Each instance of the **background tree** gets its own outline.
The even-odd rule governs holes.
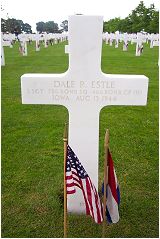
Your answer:
[[[1,32],[7,32],[6,20],[2,18],[1,21]]]
[[[132,26],[132,22],[130,18],[128,17],[125,18],[120,20],[119,25],[119,31],[122,32],[126,32],[131,33],[132,31],[131,32]]]
[[[147,26],[149,25],[150,19],[149,14],[148,16],[149,11],[148,10],[145,6],[142,0],[139,5],[135,8],[136,9],[131,12],[133,13],[129,15],[130,19],[132,23],[132,32],[139,32],[143,30],[147,30]]]
[[[36,30],[40,33],[45,32],[45,22],[41,21],[41,22],[36,23]]]
[[[6,19],[2,19],[1,22],[1,31],[4,32],[14,33],[16,32],[18,34],[22,33],[23,31],[27,33],[31,33],[32,32],[31,27],[28,23],[26,23],[24,24],[22,20],[17,20],[14,18],[10,18]]]
[[[19,34],[23,32],[23,26],[24,24],[22,20],[16,20],[15,18],[15,25],[14,32],[16,30]],[[13,25],[13,27],[14,27],[14,26]]]
[[[36,30],[40,33],[44,32],[51,33],[58,33],[59,31],[58,24],[53,21],[44,22],[42,21],[37,23],[36,24]]]
[[[156,10],[154,4],[151,4],[149,8],[145,7],[144,3],[142,0],[137,7],[124,19],[116,18],[110,20],[106,22],[104,22],[104,32],[114,32],[117,30],[122,31],[120,32],[136,33],[142,31],[144,31],[150,33],[158,33],[159,29],[159,11]]]
[[[28,33],[32,33],[32,31],[31,27],[28,23],[24,23],[23,26],[23,30],[22,28],[23,32]]]
[[[68,30],[68,20],[63,20],[65,21],[62,21],[61,25],[59,26],[61,26],[63,31],[67,32]]]
[[[53,21],[49,21],[45,23],[45,31],[49,33],[58,33],[59,27],[58,29],[58,24]]]
[[[108,32],[114,32],[118,30],[119,30],[120,20],[121,22],[120,18],[116,18],[109,20],[109,21],[104,23],[104,29],[107,29]]]
[[[154,4],[151,4],[150,8],[149,9],[150,23],[149,21],[148,32],[151,33],[158,33],[159,31],[159,11],[156,11],[155,8]]]

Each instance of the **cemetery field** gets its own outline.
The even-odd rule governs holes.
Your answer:
[[[68,69],[68,54],[64,53],[65,42],[45,48],[42,44],[40,52],[35,52],[35,42],[28,46],[28,56],[22,56],[18,50],[19,46],[17,42],[13,48],[5,47],[5,59],[6,65],[2,67],[1,87],[2,103],[2,203],[1,207],[2,213],[2,237],[11,238],[59,238],[63,238],[63,135],[64,123],[68,121],[68,113],[66,108],[62,106],[44,105],[22,105],[21,96],[20,77],[25,73],[62,73]],[[102,56],[102,71],[111,74],[142,74],[149,78],[148,106],[113,106],[105,107],[101,110],[100,117],[99,166],[99,191],[101,191],[101,184],[103,179],[104,141],[105,131],[108,127],[110,131],[110,146],[120,186],[121,197],[120,212],[120,220],[117,224],[106,226],[105,237],[115,238],[131,237],[152,238],[159,237],[158,230],[159,203],[158,170],[158,99],[158,47],[150,49],[149,44],[144,44],[144,53],[139,57],[134,56],[136,45],[129,44],[127,53],[122,51],[122,43],[117,49],[103,43]],[[68,237],[97,238],[102,236],[102,225],[95,224],[90,217],[83,215],[76,215],[70,214],[68,218]]]

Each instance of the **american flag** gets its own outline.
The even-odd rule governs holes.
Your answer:
[[[75,154],[68,144],[67,149],[66,172],[66,182],[67,194],[76,194],[76,187],[80,188],[82,191],[86,208],[86,214],[91,216],[94,220],[97,223],[101,223],[103,220],[102,211],[102,207],[100,199],[97,191],[90,178],[84,168]]]

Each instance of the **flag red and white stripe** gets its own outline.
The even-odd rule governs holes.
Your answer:
[[[117,223],[119,220],[119,211],[120,197],[120,193],[119,186],[115,170],[113,161],[112,156],[109,150],[108,151],[108,182],[106,192],[107,199],[106,210],[106,218],[109,223]],[[102,191],[104,194],[104,184],[102,187]]]

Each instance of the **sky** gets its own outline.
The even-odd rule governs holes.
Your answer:
[[[133,10],[137,7],[141,0],[38,0],[1,0],[1,4],[2,8],[1,13],[2,18],[7,18],[7,13],[9,18],[15,18],[21,20],[25,23],[29,23],[32,27],[32,31],[36,31],[36,22],[43,21],[45,22],[50,21],[54,21],[60,25],[63,20],[68,20],[68,16],[76,14],[93,15],[99,15],[103,16],[105,22],[113,18],[118,17],[123,18],[127,17],[131,12]],[[142,0],[147,8],[150,4],[154,3],[157,10],[159,10],[160,2],[159,0]]]

